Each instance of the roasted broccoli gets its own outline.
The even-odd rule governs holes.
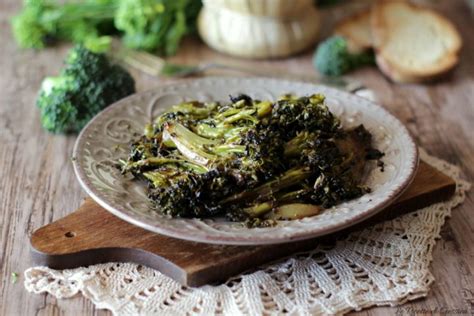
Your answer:
[[[366,65],[374,63],[374,56],[372,52],[351,53],[348,48],[348,44],[345,38],[338,36],[334,36],[327,39],[320,44],[319,45],[313,57],[313,63],[317,70],[324,75],[331,76],[338,76],[348,72],[360,66]]]
[[[372,148],[370,133],[361,126],[349,131],[343,130],[337,118],[332,114],[324,103],[324,96],[316,94],[306,97],[284,96],[275,102],[255,100],[246,95],[231,97],[231,103],[216,103],[187,102],[175,106],[155,119],[154,123],[146,126],[144,135],[132,143],[128,158],[120,161],[121,172],[133,174],[136,178],[148,181],[150,198],[159,210],[165,214],[181,217],[204,217],[224,216],[235,221],[244,221],[250,226],[268,225],[274,219],[288,218],[288,209],[294,208],[307,214],[320,208],[308,204],[328,207],[363,194],[366,190],[360,183],[367,156],[375,157],[376,149]]]
[[[37,105],[40,109],[42,126],[47,130],[54,133],[63,133],[78,132],[97,113],[110,104],[122,98],[135,92],[135,85],[134,80],[126,70],[117,65],[110,63],[105,55],[91,52],[82,46],[76,46],[70,52],[65,62],[65,66],[58,77],[48,77],[43,80],[37,101]]]

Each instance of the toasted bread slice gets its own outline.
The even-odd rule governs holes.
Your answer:
[[[334,33],[343,37],[348,41],[349,50],[352,52],[361,52],[372,48],[372,44],[371,27],[370,23],[371,19],[371,14],[370,10],[357,13],[345,19],[336,25]]]
[[[377,56],[376,60],[380,69],[394,81],[405,82],[419,82],[433,79],[451,70],[458,63],[458,54],[461,48],[462,42],[460,35],[451,22],[439,14],[429,9],[419,7],[406,1],[395,0],[379,1],[372,9],[371,22],[373,43]]]

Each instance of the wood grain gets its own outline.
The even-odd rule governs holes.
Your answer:
[[[63,218],[40,228],[33,233],[31,238],[32,254],[35,264],[48,266],[55,269],[67,269],[107,262],[133,262],[145,265],[160,271],[184,285],[199,286],[225,280],[232,276],[265,263],[303,250],[312,249],[322,238],[282,244],[262,246],[228,246],[199,243],[177,239],[153,233],[126,222],[113,215],[88,198],[78,209]],[[400,215],[450,198],[454,194],[456,183],[452,179],[422,161],[415,177],[409,188],[397,199],[394,204],[366,221],[348,229],[323,237],[327,241],[343,237],[347,233]]]
[[[37,52],[18,50],[12,38],[9,25],[10,18],[21,7],[21,0],[1,0],[0,5],[0,146],[0,315],[109,315],[111,313],[95,309],[92,303],[80,296],[67,300],[59,300],[47,295],[34,295],[26,292],[23,286],[22,272],[32,265],[29,255],[28,243],[29,237],[34,229],[60,218],[79,206],[86,195],[75,178],[70,160],[75,137],[50,135],[41,129],[37,110],[33,105],[42,77],[58,73],[68,47],[64,46]],[[406,84],[392,84],[375,68],[367,68],[351,73],[348,77],[358,80],[375,91],[380,103],[406,124],[420,145],[430,153],[459,166],[466,180],[474,182],[474,71],[473,13],[465,0],[440,0],[428,2],[453,21],[462,34],[464,42],[459,65],[449,77],[429,85]],[[427,311],[474,308],[474,192],[470,191],[464,204],[455,211],[444,227],[433,254],[432,272],[436,280],[428,297],[402,306],[406,316],[411,311]],[[237,61],[245,65],[256,68],[269,67],[277,70],[312,75],[311,51],[288,59],[264,61]],[[186,42],[177,56],[172,59],[176,62],[193,63],[208,61],[233,62],[237,60],[214,52],[198,41],[192,40]],[[164,81],[133,71],[139,92],[155,87]],[[356,313],[362,315],[388,315],[397,313],[397,308],[379,307]],[[13,284],[11,280],[11,272],[20,272],[19,281]]]

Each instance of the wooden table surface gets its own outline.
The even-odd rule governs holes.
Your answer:
[[[31,266],[28,242],[28,237],[36,228],[62,217],[79,206],[86,194],[75,179],[70,158],[76,137],[51,135],[40,128],[38,112],[34,104],[37,91],[43,77],[57,73],[67,50],[67,46],[35,52],[18,50],[11,37],[9,19],[21,4],[18,0],[1,0],[0,8],[0,189],[0,315],[102,315],[111,313],[101,310],[96,310],[91,302],[79,296],[72,299],[56,300],[53,296],[29,294],[23,287],[23,271]],[[359,80],[374,91],[382,104],[407,125],[419,144],[433,154],[461,167],[465,178],[474,183],[474,21],[472,12],[463,0],[437,0],[434,4],[457,25],[463,36],[465,45],[462,51],[460,65],[452,74],[441,81],[427,85],[403,85],[391,83],[374,68],[363,69],[350,74],[351,78]],[[454,211],[442,230],[442,238],[435,247],[432,268],[436,280],[427,298],[406,304],[400,308],[379,307],[363,311],[357,314],[378,315],[394,314],[403,310],[406,314],[426,314],[432,311],[457,313],[468,310],[474,311],[474,194],[471,190],[463,205]],[[268,61],[238,61],[244,64],[256,67],[270,67],[284,71],[309,74],[313,73],[310,52],[289,59]],[[194,63],[204,61],[236,61],[228,57],[214,52],[197,41],[186,42],[174,60],[185,63]],[[164,81],[134,71],[138,92],[161,85]],[[20,273],[18,281],[12,284],[12,272]]]

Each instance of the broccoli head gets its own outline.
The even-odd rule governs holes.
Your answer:
[[[107,106],[118,100],[135,92],[135,85],[134,80],[126,70],[108,61],[105,55],[94,53],[81,46],[76,46],[71,51],[66,59],[64,68],[59,76],[45,78],[42,84],[37,102],[41,115],[42,126],[47,130],[54,133],[65,133],[78,132],[90,119]]]
[[[124,33],[123,40],[126,46],[131,48],[152,51],[158,49],[162,53],[169,55],[174,54],[182,37],[193,30],[187,26],[193,26],[201,5],[201,1],[189,0],[121,0],[119,4],[114,21],[116,28]]]
[[[238,189],[242,190],[244,188],[237,184],[234,177],[226,170],[222,169],[215,169],[202,173],[191,172],[181,173],[173,177],[167,177],[166,184],[159,186],[153,186],[149,192],[149,197],[160,207],[160,211],[168,215],[183,217],[211,217],[221,214],[225,211],[225,207],[220,203],[220,199],[224,196],[233,193]]]
[[[20,47],[25,48],[29,48],[40,49],[59,40],[65,40],[83,44],[96,51],[103,51],[108,48],[110,40],[109,36],[104,36],[99,28],[112,25],[116,5],[113,0],[89,0],[83,3],[69,2],[65,3],[55,0],[27,0],[21,12],[12,19],[12,30],[15,38]]]
[[[44,48],[50,32],[47,26],[42,23],[41,17],[44,12],[51,8],[51,5],[45,1],[30,1],[21,13],[13,17],[12,22],[12,29],[14,37],[21,48],[30,48],[39,49]]]
[[[327,133],[335,132],[340,126],[339,120],[332,114],[324,103],[325,97],[320,94],[312,94],[314,95],[297,98],[290,95],[282,96],[274,105],[272,111],[272,124],[281,130],[281,134],[285,136],[287,140],[295,136],[299,131],[308,130],[329,132]]]
[[[338,36],[333,36],[322,42],[318,47],[313,58],[313,63],[319,72],[325,75],[332,76],[338,76],[348,72],[360,66],[374,63],[374,57],[372,52],[351,53],[348,48],[348,44],[345,38]]]

